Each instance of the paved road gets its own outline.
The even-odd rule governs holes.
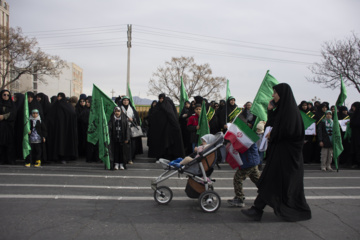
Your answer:
[[[360,170],[344,170],[337,173],[326,173],[319,171],[317,165],[306,165],[305,176],[305,192],[314,217],[309,221],[294,223],[281,222],[273,213],[271,208],[267,207],[260,223],[247,220],[240,212],[240,208],[232,208],[227,206],[226,200],[233,197],[232,179],[234,172],[224,163],[221,170],[215,169],[212,177],[216,179],[215,190],[222,198],[221,208],[215,213],[205,213],[201,211],[197,200],[189,199],[184,192],[186,180],[182,175],[167,180],[163,183],[174,191],[174,199],[166,206],[158,205],[153,198],[153,191],[150,187],[151,180],[160,175],[163,171],[160,165],[155,163],[155,160],[142,157],[125,171],[105,171],[102,164],[88,164],[81,160],[64,165],[51,164],[38,169],[20,166],[0,166],[0,239],[128,239],[293,239],[360,239]],[[250,206],[256,195],[256,189],[250,180],[245,180],[246,205]]]

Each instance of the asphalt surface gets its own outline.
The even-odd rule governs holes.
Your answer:
[[[111,171],[105,170],[102,163],[87,163],[82,159],[65,164],[49,164],[39,168],[25,168],[20,160],[16,166],[0,165],[0,239],[130,239],[272,239],[360,239],[360,171],[347,169],[336,172],[321,172],[318,165],[305,165],[305,194],[312,211],[312,220],[292,223],[282,221],[276,217],[270,207],[266,208],[261,222],[252,222],[242,215],[239,208],[229,207],[226,201],[234,196],[232,185],[232,179],[235,172],[226,164],[221,164],[221,169],[215,168],[212,178],[216,179],[213,190],[221,196],[221,207],[215,213],[206,213],[201,210],[198,200],[188,198],[184,191],[187,179],[182,175],[176,174],[159,185],[169,186],[173,192],[173,200],[167,205],[159,205],[153,198],[154,192],[151,188],[151,181],[164,172],[160,164],[155,163],[156,159],[147,159],[146,153],[135,160],[133,165],[128,165],[128,170]],[[246,195],[246,207],[250,207],[256,195],[256,187],[248,178],[244,183],[244,191]]]

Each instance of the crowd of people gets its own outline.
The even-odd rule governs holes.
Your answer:
[[[87,162],[98,162],[98,146],[87,142],[87,135],[91,102],[92,98],[82,93],[79,98],[74,96],[67,98],[63,92],[50,98],[42,92],[35,95],[32,91],[27,93],[28,112],[31,122],[31,130],[28,134],[32,148],[32,154],[24,159],[22,141],[24,134],[24,94],[16,93],[12,96],[10,91],[2,90],[0,105],[0,160],[2,164],[15,164],[15,159],[23,159],[27,166],[39,166],[43,163],[52,161],[64,163],[79,158],[85,158]],[[143,149],[141,137],[132,138],[129,129],[122,129],[125,134],[121,136],[115,131],[122,126],[115,121],[125,117],[122,122],[134,123],[139,126],[142,122],[142,127],[147,136],[148,158],[158,158],[175,159],[179,157],[184,157],[192,153],[198,142],[197,131],[202,102],[205,101],[208,120],[211,134],[227,131],[227,123],[232,122],[237,115],[242,120],[251,128],[253,128],[257,117],[250,112],[252,102],[247,102],[242,106],[237,106],[235,97],[230,97],[226,100],[210,101],[197,95],[192,102],[187,101],[179,114],[172,100],[164,94],[160,94],[157,101],[153,101],[146,117],[141,120],[138,113],[127,96],[115,98],[115,102],[118,107],[114,110],[109,123],[110,137],[121,146],[122,152],[118,153],[113,143],[111,154],[122,154],[120,158],[113,158],[113,169],[126,169],[126,164],[132,164],[137,154],[143,154]],[[332,171],[332,134],[334,106],[329,106],[328,102],[313,102],[302,101],[298,106],[299,110],[316,120],[316,135],[306,135],[302,150],[304,163],[320,163],[322,171]],[[342,132],[344,150],[339,159],[340,165],[356,168],[360,167],[360,154],[359,150],[360,134],[360,102],[354,102],[349,110],[344,106],[338,106],[338,120],[350,119],[349,125],[353,131],[350,138],[344,139],[345,132]],[[265,125],[270,124],[260,121],[256,127],[258,136],[263,137]],[[264,153],[259,152],[260,160],[259,167],[261,171]]]
[[[109,149],[112,170],[125,170],[127,164],[133,164],[136,155],[143,153],[141,136],[134,136],[130,127],[142,127],[147,137],[148,157],[155,158],[190,160],[186,156],[199,151],[199,118],[205,101],[208,124],[210,131],[208,142],[214,134],[227,131],[228,124],[238,117],[250,128],[255,129],[260,141],[255,143],[245,152],[240,154],[243,164],[234,175],[234,187],[235,197],[227,201],[230,206],[243,207],[245,197],[242,186],[243,181],[248,177],[258,186],[258,194],[251,209],[242,209],[242,213],[253,220],[260,221],[264,207],[268,205],[273,208],[276,215],[287,221],[297,221],[311,219],[311,211],[305,199],[303,181],[303,163],[320,163],[320,170],[332,172],[333,150],[332,144],[335,107],[326,102],[313,102],[302,101],[297,105],[289,84],[283,83],[273,87],[273,98],[268,104],[268,122],[257,121],[257,116],[251,113],[252,102],[247,102],[240,108],[236,103],[236,99],[230,96],[226,101],[210,101],[197,95],[192,102],[187,101],[179,114],[172,100],[164,94],[159,95],[158,101],[153,101],[145,119],[140,119],[139,114],[127,96],[118,97],[108,124],[110,142]],[[67,98],[64,93],[60,93],[49,100],[48,96],[42,93],[29,92],[25,95],[17,93],[12,96],[9,90],[2,90],[0,102],[0,164],[15,164],[15,159],[23,159],[26,167],[40,167],[42,163],[52,161],[64,163],[79,158],[85,158],[87,162],[99,162],[99,147],[87,141],[90,110],[92,98],[81,93],[79,100],[75,97]],[[358,169],[360,165],[360,102],[354,102],[349,110],[344,106],[338,106],[338,120],[349,120],[346,127],[352,131],[341,132],[344,151],[339,158],[339,164]],[[304,114],[313,119],[317,130],[310,135],[306,135],[303,120]],[[24,158],[23,145],[23,138],[28,136],[32,153]],[[268,147],[264,150],[259,151],[259,144],[263,137],[268,139]],[[30,129],[26,130],[23,123],[29,117]],[[264,130],[268,127],[273,128],[265,137]],[[263,170],[262,160],[267,161]],[[203,137],[202,143],[208,143]],[[26,112],[26,100],[28,109]]]

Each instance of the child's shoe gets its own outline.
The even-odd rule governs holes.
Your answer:
[[[29,163],[25,164],[25,167],[30,167],[31,165],[32,164]]]
[[[120,164],[120,170],[124,170],[124,165],[122,164]]]
[[[41,160],[36,160],[36,162],[34,166],[35,167],[41,167]]]
[[[117,163],[115,163],[114,170],[118,170],[119,168],[119,164]]]

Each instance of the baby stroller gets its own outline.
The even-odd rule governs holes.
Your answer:
[[[174,166],[170,164],[170,161],[165,159],[159,159],[159,164],[160,162],[166,171],[154,180],[152,181],[151,186],[154,191],[154,198],[157,203],[164,205],[168,204],[172,200],[173,194],[172,190],[166,186],[158,186],[158,184],[168,179],[176,174],[180,177],[180,173],[188,176],[188,180],[185,191],[188,197],[193,198],[198,198],[199,205],[204,212],[215,212],[220,208],[221,202],[221,198],[214,190],[213,183],[215,180],[210,178],[210,176],[213,171],[218,158],[222,158],[219,149],[223,146],[224,138],[223,134],[220,132],[215,135],[215,140],[207,146],[204,149],[199,155],[190,162],[185,165]]]

